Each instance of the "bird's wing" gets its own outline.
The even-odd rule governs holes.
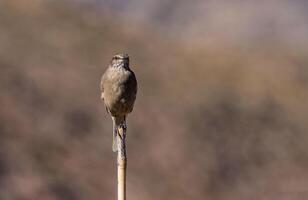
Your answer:
[[[100,86],[101,94],[101,99],[104,99],[104,85],[105,77],[105,73],[104,73],[101,78]]]
[[[138,89],[138,85],[136,77],[134,72],[133,72],[134,86],[135,84],[134,88],[135,86],[134,94],[136,99],[136,97]]]
[[[130,95],[129,100],[130,98],[130,103],[132,104],[130,109],[129,112],[132,112],[133,110],[134,104],[136,97],[138,88],[137,81],[135,75],[136,74],[132,71],[130,71],[131,73],[129,77],[129,81],[128,79],[129,85],[128,83],[129,87],[130,88],[126,88],[129,90]]]
[[[103,85],[104,73],[101,78],[100,87],[101,92],[103,92],[104,88]]]
[[[138,90],[137,80],[134,72],[132,70],[131,72],[131,76],[129,77],[130,87],[130,91],[134,100],[136,99],[137,90]]]
[[[106,73],[107,71],[102,75],[100,84],[101,94],[101,99],[104,100],[104,86],[106,79]],[[110,113],[109,108],[106,106],[105,106],[107,113]]]

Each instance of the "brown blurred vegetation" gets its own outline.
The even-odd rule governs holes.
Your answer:
[[[64,1],[19,0],[13,1],[0,1],[0,75],[1,101],[0,124],[0,200],[27,200],[40,199],[49,200],[114,199],[116,188],[116,169],[115,156],[111,150],[111,121],[100,101],[99,87],[100,77],[113,54],[124,51],[130,54],[132,67],[137,75],[139,86],[138,97],[133,114],[128,117],[128,199],[230,199],[308,199],[308,138],[307,133],[308,101],[308,49],[291,47],[278,43],[265,41],[248,46],[234,45],[225,38],[216,38],[205,43],[190,37],[178,39],[166,34],[150,24],[124,19],[105,6],[100,8],[76,2]]]

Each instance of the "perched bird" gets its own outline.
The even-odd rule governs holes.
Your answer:
[[[105,104],[107,112],[111,115],[113,123],[113,143],[112,147],[114,152],[118,151],[117,150],[118,129],[121,125],[126,130],[126,117],[128,113],[132,112],[137,92],[137,81],[134,72],[130,69],[129,64],[129,56],[126,54],[118,54],[113,57],[109,66],[101,78],[101,82],[100,86],[101,90],[101,97]]]

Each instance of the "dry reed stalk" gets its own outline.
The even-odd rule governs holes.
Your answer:
[[[126,148],[126,129],[121,126],[118,128],[118,132],[119,136],[117,141],[118,149],[117,161],[118,179],[118,200],[126,200],[126,169],[127,165]]]

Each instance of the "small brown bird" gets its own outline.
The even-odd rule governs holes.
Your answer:
[[[102,77],[100,86],[101,90],[101,97],[105,104],[107,112],[111,115],[113,123],[113,151],[116,152],[117,150],[117,144],[118,130],[119,126],[123,126],[126,130],[126,117],[128,113],[132,112],[137,92],[137,81],[134,72],[130,69],[129,64],[129,56],[126,54],[118,54],[112,57],[111,63],[105,72]]]

